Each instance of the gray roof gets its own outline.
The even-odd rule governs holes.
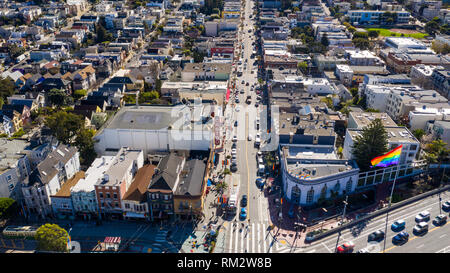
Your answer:
[[[183,162],[183,158],[173,153],[171,153],[164,157],[159,163],[156,170],[148,189],[161,190],[168,190],[173,192],[175,190],[178,173]]]
[[[50,153],[43,161],[39,163],[35,171],[39,181],[43,184],[47,184],[64,166],[78,151],[76,147],[60,144],[57,148]],[[32,179],[30,182],[37,182]]]
[[[205,172],[206,166],[205,162],[202,160],[196,159],[192,159],[187,161],[182,172],[181,171],[180,180],[175,192],[174,195],[182,196],[196,196],[201,195],[203,186],[203,180]]]

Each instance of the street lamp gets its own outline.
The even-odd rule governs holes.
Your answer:
[[[346,210],[346,206],[348,205],[348,195],[346,195],[346,198],[344,202],[343,200],[344,206],[344,207],[342,219],[341,224],[345,223],[344,222]],[[336,244],[335,251],[336,253],[337,251],[337,249],[339,241],[341,235],[341,231],[339,231]],[[346,194],[346,192],[344,189],[343,193]]]

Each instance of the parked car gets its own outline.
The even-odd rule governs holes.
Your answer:
[[[232,141],[235,142],[237,141],[237,136],[233,136],[233,137]]]
[[[232,144],[232,149],[236,149],[237,146],[235,142]]]
[[[418,235],[420,235],[425,234],[428,230],[428,223],[424,222],[422,222],[418,223],[413,229],[413,232]]]
[[[263,178],[257,178],[256,180],[256,184],[258,188],[262,188],[264,186],[265,182]]]
[[[439,226],[445,224],[447,221],[447,216],[443,214],[439,214],[441,215],[436,216],[434,220],[433,219],[433,223],[437,226]]]
[[[403,244],[407,242],[409,238],[409,234],[406,232],[404,231],[399,233],[395,236],[394,236],[392,240],[394,244]]]
[[[239,169],[237,169],[237,165],[234,161],[231,165],[230,170],[231,172],[235,172]]]
[[[245,220],[247,216],[246,209],[247,208],[242,208],[240,214],[240,218],[241,220]]]
[[[237,149],[236,148],[232,148],[231,153],[233,154],[231,155],[236,155],[237,151]]]
[[[243,195],[241,201],[241,207],[245,207],[247,206],[247,202],[248,200],[247,195]]]
[[[236,98],[235,101],[235,103],[240,103],[240,102],[239,98]]]
[[[353,242],[349,241],[337,247],[337,253],[348,253],[352,252],[355,246],[355,244]]]
[[[423,211],[421,212],[416,216],[415,221],[419,223],[422,222],[426,222],[430,220],[430,212],[426,211]]]
[[[394,231],[398,231],[401,230],[405,227],[406,223],[403,219],[401,219],[396,221],[391,225],[391,229]]]
[[[238,125],[238,121],[236,120],[234,124],[235,127],[239,126]]]
[[[252,135],[250,133],[248,136],[248,141],[252,141]]]
[[[368,236],[368,240],[369,242],[372,241],[380,241],[384,238],[385,234],[382,230],[378,230],[372,233]]]

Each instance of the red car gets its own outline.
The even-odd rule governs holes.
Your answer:
[[[347,242],[339,246],[338,245],[337,252],[338,253],[347,253],[352,252],[355,246],[356,245],[352,242],[350,241],[348,242]]]

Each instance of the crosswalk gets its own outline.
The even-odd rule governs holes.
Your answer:
[[[240,222],[234,228],[232,223],[227,227],[226,234],[226,246],[225,253],[279,253],[298,252],[297,250],[293,249],[283,240],[274,240],[268,229],[269,225],[267,222],[262,222],[258,223],[251,223],[249,227],[245,227],[241,229]]]

